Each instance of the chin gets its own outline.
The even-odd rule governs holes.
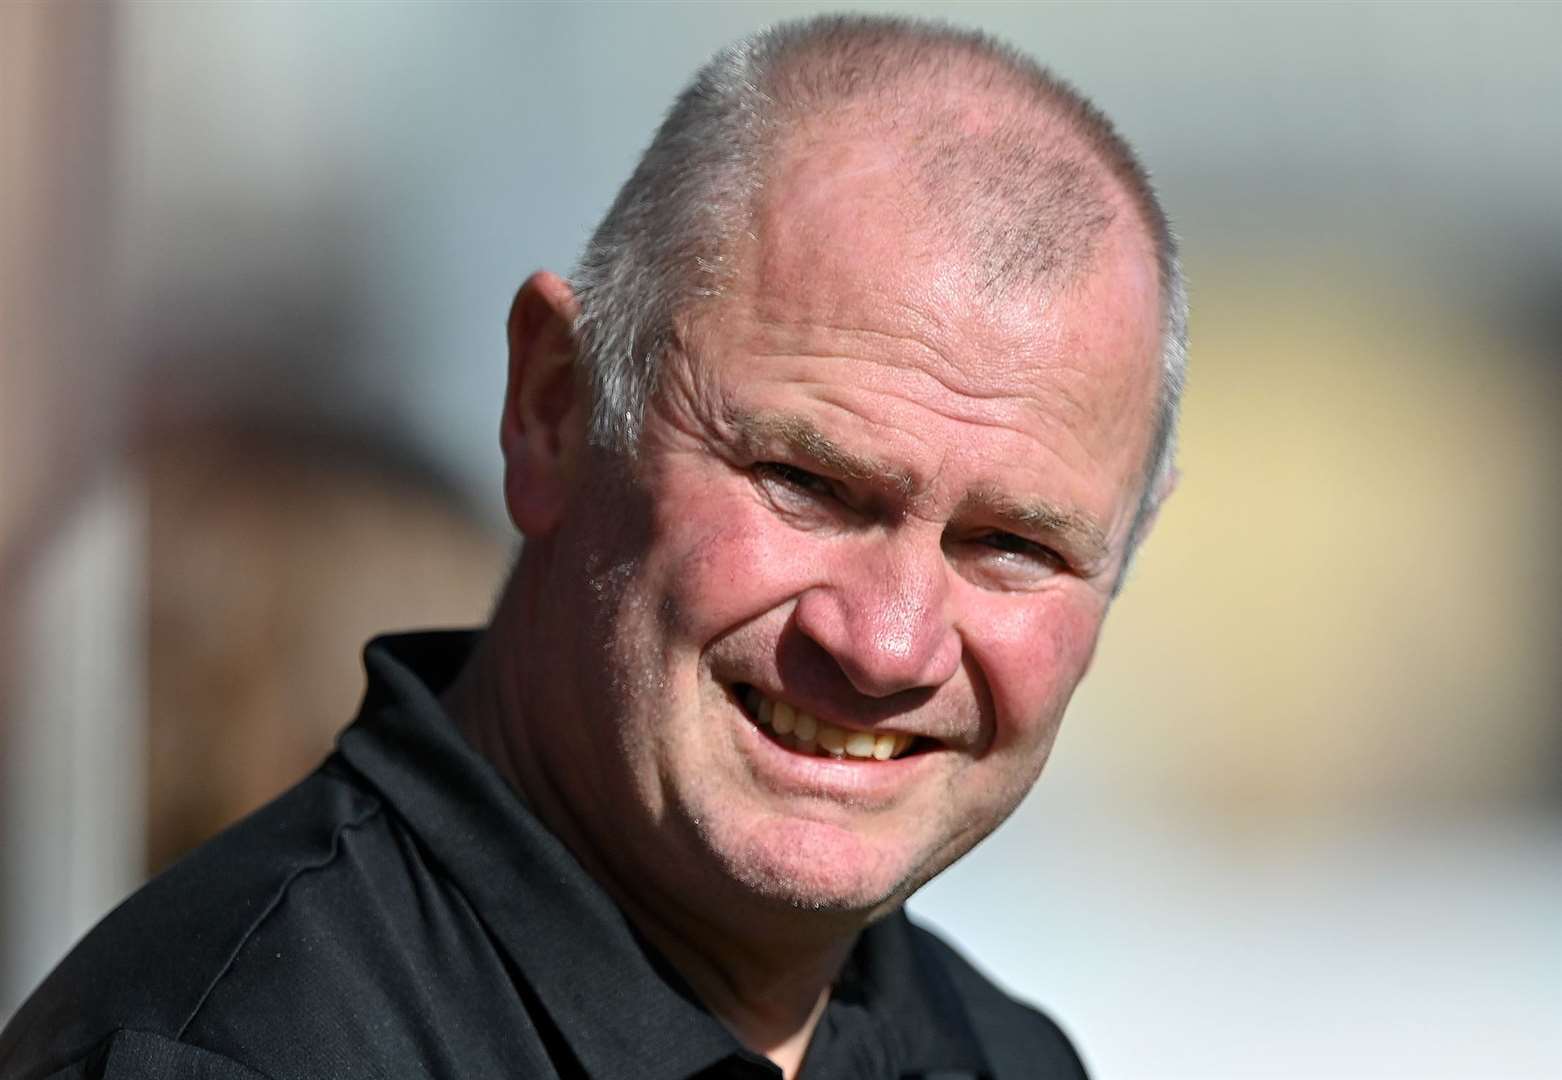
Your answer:
[[[894,909],[932,873],[919,873],[921,861],[908,857],[907,852],[887,850],[844,828],[809,821],[771,819],[732,848],[724,859],[728,876],[758,898],[794,909],[856,916],[866,922]]]

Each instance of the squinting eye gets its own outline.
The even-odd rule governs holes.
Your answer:
[[[990,532],[979,538],[982,544],[1001,553],[1034,559],[1057,566],[1063,565],[1063,559],[1058,553],[1049,548],[1020,536],[1006,532]]]
[[[773,462],[760,462],[755,467],[755,471],[763,478],[775,480],[797,491],[820,497],[834,497],[835,491],[833,484],[827,479],[800,468],[783,463]]]

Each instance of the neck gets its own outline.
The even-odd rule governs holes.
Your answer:
[[[670,891],[658,889],[654,882],[614,872],[614,852],[590,841],[594,830],[552,778],[546,746],[540,742],[548,730],[527,723],[527,715],[550,715],[514,659],[531,654],[525,631],[534,613],[519,568],[500,602],[491,626],[464,670],[442,697],[443,705],[471,744],[496,766],[541,822],[564,843],[590,876],[610,895],[639,933],[662,954],[704,1004],[746,1047],[770,1058],[790,1080],[796,1076],[833,984],[854,942],[859,925],[855,920],[839,921],[828,914],[777,910],[737,895],[717,899],[699,887]],[[711,900],[698,909],[689,905],[691,895]]]
[[[789,1080],[796,1076],[836,978],[852,946],[855,935],[818,940],[802,940],[769,935],[765,922],[754,921],[742,935],[682,906],[653,905],[618,888],[608,879],[607,888],[642,935],[652,943],[682,976],[704,1004],[747,1047],[770,1058]]]

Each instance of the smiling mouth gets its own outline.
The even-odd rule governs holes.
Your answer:
[[[932,744],[930,740],[904,733],[860,731],[838,727],[784,702],[773,701],[750,684],[736,684],[731,690],[746,715],[768,738],[794,752],[827,758],[884,761],[901,758],[920,751]]]

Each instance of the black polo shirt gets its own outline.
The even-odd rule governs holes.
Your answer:
[[[447,1077],[780,1078],[775,1065],[742,1047],[699,1001],[445,715],[435,696],[460,669],[475,637],[469,634],[424,634],[378,639],[365,650],[370,685],[360,714],[325,764],[303,783],[159,876],[113,912],[67,957],[0,1035],[0,1077],[272,1078]],[[1002,995],[943,943],[897,914],[864,931],[832,996],[804,1061],[804,1080],[913,1077],[1082,1077],[1084,1073],[1066,1039],[1048,1019]]]

